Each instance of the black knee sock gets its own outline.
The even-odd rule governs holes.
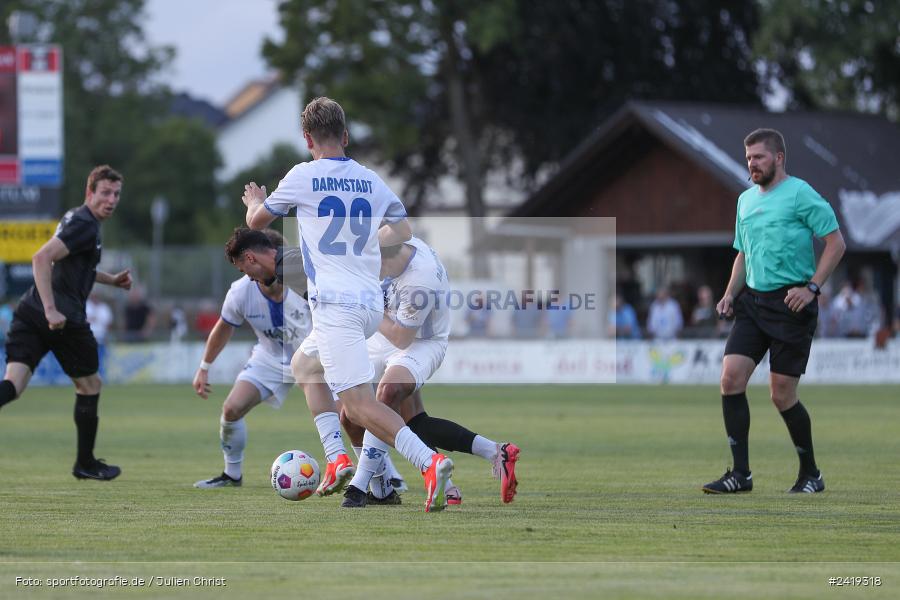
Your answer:
[[[750,423],[750,412],[747,397],[745,391],[737,394],[722,395],[722,404],[725,427],[733,458],[733,469],[746,475],[750,473],[748,443]]]
[[[795,405],[780,413],[786,424],[798,455],[800,463],[800,470],[803,474],[815,477],[819,474],[815,461],[812,438],[810,417],[802,403],[798,401]]]
[[[83,466],[87,466],[93,463],[94,459],[93,451],[98,427],[98,408],[99,394],[89,395],[76,394],[76,400],[74,412],[74,419],[77,430],[77,461]]]
[[[457,451],[471,454],[473,442],[476,434],[454,422],[447,420],[428,416],[424,411],[411,419],[407,424],[412,431],[427,445],[433,449],[440,448],[449,451]]]
[[[13,383],[9,380],[2,380],[0,383],[0,407],[16,399],[17,395],[16,389]]]

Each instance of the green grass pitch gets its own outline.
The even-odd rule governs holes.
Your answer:
[[[698,486],[720,475],[730,462],[716,387],[634,386],[425,387],[428,413],[453,419],[488,437],[520,444],[519,493],[513,505],[503,505],[486,461],[457,453],[454,480],[463,490],[464,504],[436,514],[423,513],[421,479],[401,457],[393,456],[411,486],[402,506],[341,510],[339,496],[293,503],[280,499],[270,487],[267,470],[280,451],[296,448],[312,453],[323,465],[322,449],[300,392],[293,392],[281,411],[261,406],[249,415],[244,485],[241,489],[195,490],[191,483],[221,472],[217,417],[227,386],[216,386],[211,400],[198,399],[188,386],[105,387],[97,455],[123,467],[123,475],[114,482],[76,481],[70,474],[74,451],[73,389],[34,388],[0,412],[0,597],[256,597],[290,593],[293,597],[378,598],[747,598],[900,597],[900,398],[896,387],[801,386],[802,397],[812,416],[817,456],[829,489],[814,496],[784,494],[796,477],[797,461],[785,427],[762,387],[751,389],[751,461],[756,489],[739,496],[706,496]],[[77,583],[51,589],[48,580],[73,576],[143,578],[146,587],[86,587]],[[828,584],[828,577],[881,577],[881,586],[838,590]],[[193,577],[226,578],[227,586],[194,584]],[[183,578],[188,586],[162,586],[156,577]],[[17,577],[42,580],[43,586],[25,586]]]

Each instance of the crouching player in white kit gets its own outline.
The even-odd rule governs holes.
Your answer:
[[[501,498],[504,503],[512,502],[517,488],[515,468],[520,449],[512,443],[500,444],[476,434],[454,422],[429,416],[424,410],[418,390],[439,369],[446,353],[450,331],[449,282],[445,269],[432,248],[416,237],[405,243],[382,248],[382,287],[385,291],[385,315],[377,333],[368,339],[367,344],[370,358],[375,368],[378,385],[376,398],[396,410],[414,433],[432,448],[475,454],[492,463],[495,477],[501,479]],[[384,470],[383,457],[371,452],[365,441],[355,476],[344,494],[343,507],[352,508],[364,507],[368,504],[391,504],[390,500],[395,494],[379,476]],[[462,497],[458,488],[448,478],[444,492],[449,504],[461,504]],[[364,492],[370,485],[371,478],[373,492]]]
[[[381,261],[379,245],[395,245],[410,239],[411,232],[402,203],[376,174],[345,155],[344,149],[349,140],[344,113],[339,104],[327,98],[315,98],[305,108],[301,117],[302,133],[314,160],[293,166],[270,197],[254,183],[247,184],[242,200],[247,207],[246,222],[252,229],[261,229],[296,207],[305,266],[314,329],[294,357],[293,372],[298,382],[320,377],[319,370],[333,393],[338,395],[350,419],[367,429],[370,452],[384,454],[391,444],[423,473],[426,491],[425,512],[440,511],[447,505],[443,490],[453,468],[452,461],[427,447],[403,422],[398,414],[376,401],[371,382],[374,372],[368,357],[366,339],[376,332],[383,316],[383,302],[379,276]],[[322,492],[333,493],[344,486],[353,470],[345,453],[328,463],[324,479],[330,483]],[[335,411],[326,421],[321,414],[315,422],[322,437],[332,432],[340,433],[339,417]]]
[[[248,361],[238,376],[223,405],[220,423],[220,438],[226,467],[221,475],[194,483],[196,488],[215,488],[242,485],[242,465],[247,438],[247,429],[244,417],[256,406],[265,401],[276,408],[280,407],[291,388],[290,359],[311,330],[312,324],[307,300],[301,295],[289,289],[277,280],[258,282],[245,275],[232,284],[226,295],[219,318],[207,340],[202,361],[194,377],[193,386],[196,393],[203,398],[208,398],[211,388],[208,382],[208,369],[230,339],[234,331],[246,321],[250,325],[258,340]],[[274,248],[282,246],[285,240],[276,230],[267,229],[264,236]],[[237,232],[226,245],[226,255],[230,255],[231,248],[235,243]]]
[[[270,229],[263,232],[238,227],[226,244],[226,256],[240,271],[259,284],[259,290],[284,288],[285,297],[302,300],[304,311],[287,313],[289,322],[296,316],[304,320],[303,337],[307,335],[311,327],[308,310],[306,281],[299,249],[281,246],[284,240],[278,232]],[[298,382],[303,389],[307,404],[318,428],[330,421],[330,417],[338,410],[332,393],[323,380]],[[269,370],[264,387],[286,394],[294,380],[290,368],[291,357],[302,339],[291,336],[292,344],[284,344],[284,353],[278,359],[287,366],[279,373]],[[336,457],[347,456],[340,432],[325,430],[320,440],[332,467],[340,463],[334,461]],[[319,495],[328,495],[344,469],[353,468],[348,458],[341,470],[332,468],[325,474],[318,490]],[[212,362],[227,341],[211,335],[208,341],[204,361]],[[197,392],[205,397],[208,392],[207,378],[203,363],[194,383]],[[388,457],[385,468],[393,486],[405,486],[403,480]],[[233,402],[230,397],[223,408],[224,420],[229,421],[229,412],[244,406],[245,401],[239,396]],[[361,453],[363,430],[352,424],[346,428],[351,437],[357,434],[359,449]],[[208,482],[217,486],[231,485],[230,479],[218,477]],[[229,449],[225,447],[226,455],[226,475],[228,475]],[[242,377],[252,368],[249,362]],[[223,435],[230,429],[223,425]],[[233,445],[223,438],[223,445]],[[248,297],[254,299],[259,296],[251,293]],[[223,328],[230,335],[226,322]],[[249,395],[253,390],[247,389]]]

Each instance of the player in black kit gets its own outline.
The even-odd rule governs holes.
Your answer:
[[[93,453],[98,425],[98,404],[101,382],[98,372],[97,343],[86,320],[85,304],[95,281],[129,290],[132,283],[129,270],[111,274],[95,270],[101,258],[100,223],[111,217],[119,201],[123,177],[106,164],[93,169],[88,177],[84,205],[66,212],[54,236],[39,249],[32,259],[35,284],[22,297],[15,311],[6,342],[7,365],[4,378],[0,383],[0,407],[19,397],[24,391],[35,369],[48,351],[52,351],[66,374],[73,380],[76,390],[74,417],[77,430],[77,457],[72,473],[78,479],[112,480],[121,473],[120,468],[96,459]]]

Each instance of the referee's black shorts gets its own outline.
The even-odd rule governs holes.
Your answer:
[[[50,351],[54,353],[63,370],[69,377],[76,378],[92,375],[98,372],[99,366],[97,343],[88,323],[66,323],[65,328],[58,330],[50,330],[46,319],[41,312],[20,302],[16,310],[7,336],[6,349],[7,363],[15,362],[24,363],[34,372],[43,357]]]
[[[761,292],[748,288],[735,300],[734,308],[735,322],[727,341],[724,354],[737,354],[750,357],[757,365],[769,350],[770,372],[799,378],[805,372],[809,357],[811,345],[817,324],[818,304],[816,298],[800,312],[793,312],[784,302],[788,289],[804,285],[798,284],[767,292]]]

